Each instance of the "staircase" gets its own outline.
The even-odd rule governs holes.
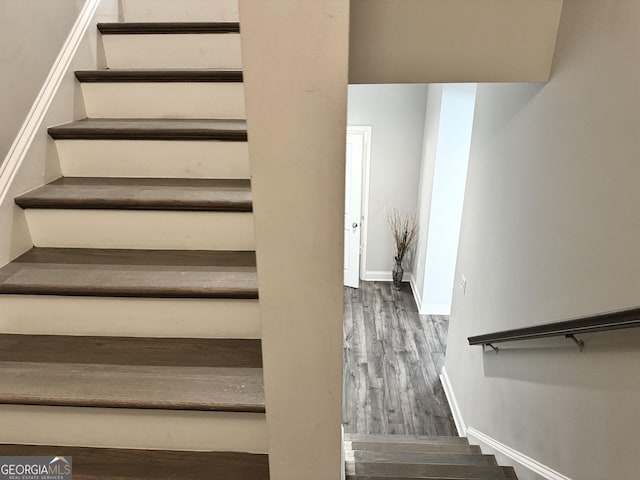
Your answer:
[[[470,445],[465,437],[379,435],[345,434],[346,466],[347,480],[403,480],[418,479],[441,480],[518,480],[512,467],[499,467],[493,455],[483,455],[479,446]]]
[[[0,455],[72,455],[75,479],[269,479],[254,237],[237,6],[229,0],[122,0],[124,23],[99,24],[107,70],[75,72],[86,118],[49,128],[63,177],[14,199],[26,216],[34,247],[0,270]]]

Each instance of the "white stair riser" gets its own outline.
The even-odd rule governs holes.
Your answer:
[[[237,22],[239,18],[237,0],[189,0],[121,0],[124,21],[129,22]]]
[[[195,83],[168,82],[164,83],[83,83],[82,89],[87,118],[192,118],[245,119],[245,110],[243,84],[219,82]]]
[[[240,34],[144,34],[102,35],[107,65],[111,68],[241,68]]]
[[[151,298],[86,297],[35,295],[0,295],[0,333],[23,334],[150,337],[173,338],[238,338],[257,339],[261,337],[261,330],[257,300],[232,299],[187,299]]]
[[[206,250],[255,250],[253,217],[251,213],[221,212],[112,210],[54,209],[25,209],[26,216],[32,240],[35,247],[84,248]]]
[[[112,408],[61,407],[10,405],[0,405],[0,443],[32,444],[118,448],[243,452],[258,453],[267,453],[266,415],[254,413],[238,413]]]
[[[149,141],[127,140],[56,140],[56,146],[63,176],[70,177],[140,177],[163,178],[250,178],[247,142],[207,141]]]

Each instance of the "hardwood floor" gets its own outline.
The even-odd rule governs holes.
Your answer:
[[[451,436],[457,435],[453,419],[439,377],[443,365],[447,338],[448,316],[419,316],[409,284],[398,292],[391,289],[391,282],[361,282],[359,289],[344,287],[344,327],[343,422],[346,433]]]

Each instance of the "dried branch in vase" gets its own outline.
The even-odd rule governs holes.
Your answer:
[[[387,218],[395,244],[396,252],[396,260],[401,261],[405,256],[415,242],[417,237],[417,221],[415,212],[409,212],[405,214],[401,214],[396,208],[387,213]]]

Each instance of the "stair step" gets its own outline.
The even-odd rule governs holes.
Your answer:
[[[141,366],[206,367],[246,368],[262,368],[261,341],[254,339],[161,338],[92,336],[0,334],[0,362],[29,362],[63,364],[118,365]]]
[[[230,298],[247,299],[258,298],[254,252],[214,251],[188,251],[34,248],[0,269],[0,294],[55,295],[172,298]]]
[[[1,361],[0,366],[0,375],[3,379],[0,389],[0,404],[63,406],[112,408],[127,408],[264,413],[263,373],[261,368],[189,367],[134,365],[114,365],[36,362],[11,362]]]
[[[164,70],[105,70],[89,72],[76,72],[76,77],[80,80],[86,114],[90,118],[132,118],[233,119],[241,119],[246,118],[242,72],[237,70],[201,70],[185,69]]]
[[[433,480],[469,480],[469,477],[462,477],[440,476],[399,476],[395,475],[385,476],[372,475],[374,476],[366,475],[347,475],[345,480],[416,480],[420,479]],[[505,480],[505,478],[497,476],[495,477],[488,477],[489,480]]]
[[[234,22],[126,22],[124,23],[107,23],[99,24],[107,68],[113,69],[187,69],[219,68],[232,69],[242,69],[240,34],[239,24]]]
[[[509,466],[502,466],[501,468],[502,470],[506,480],[518,480],[516,473],[514,468]]]
[[[225,82],[239,83],[243,81],[243,74],[241,70],[227,69],[146,69],[112,70],[104,69],[106,70],[96,70],[76,71],[75,76],[82,83],[162,83],[166,82],[175,83]]]
[[[252,212],[250,180],[159,179],[105,178],[62,178],[15,198],[16,203],[23,208],[95,209],[175,210],[194,210]]]
[[[145,408],[111,408],[40,405],[0,404],[1,442],[5,444],[42,445],[55,445],[162,450],[182,450],[263,453],[268,453],[266,419],[265,413],[223,411]],[[183,478],[175,471],[173,479]],[[164,390],[170,387],[165,383]]]
[[[344,438],[347,441],[362,443],[392,443],[415,444],[433,444],[431,443],[442,444],[470,445],[466,437],[442,436],[426,436],[404,435],[378,434],[365,434],[345,433]]]
[[[459,479],[470,480],[507,480],[501,467],[486,465],[461,465],[439,464],[417,464],[395,463],[358,463],[346,462],[347,480],[388,480],[410,478],[416,478],[434,480],[455,480]]]
[[[55,142],[60,162],[62,174],[66,177],[127,177],[180,178],[250,178],[247,142],[207,141],[175,141],[97,140],[93,140],[59,140]]]
[[[74,122],[49,128],[48,132],[55,139],[78,139],[89,140],[93,139],[132,140],[213,140],[246,142],[247,138],[246,124],[245,120],[214,120],[158,119],[85,119]]]
[[[488,455],[464,453],[436,453],[414,452],[389,452],[367,451],[354,451],[354,458],[356,463],[385,463],[434,464],[467,465],[497,465],[494,455]]]
[[[268,455],[236,452],[209,452],[95,448],[41,445],[23,445],[8,444],[0,446],[0,456],[72,456],[73,478],[79,480],[104,480],[108,479],[129,480],[146,480],[150,479],[163,480],[177,479],[204,480],[218,479],[233,480],[269,480]]]
[[[120,22],[118,23],[98,23],[97,27],[101,34],[106,35],[130,35],[153,34],[209,34],[240,33],[240,24],[237,22]]]
[[[481,454],[482,452],[479,446],[473,445],[438,443],[402,443],[380,442],[357,442],[355,441],[350,443],[352,451],[362,451],[383,452],[387,453],[396,452],[413,452],[436,453],[474,453]]]

